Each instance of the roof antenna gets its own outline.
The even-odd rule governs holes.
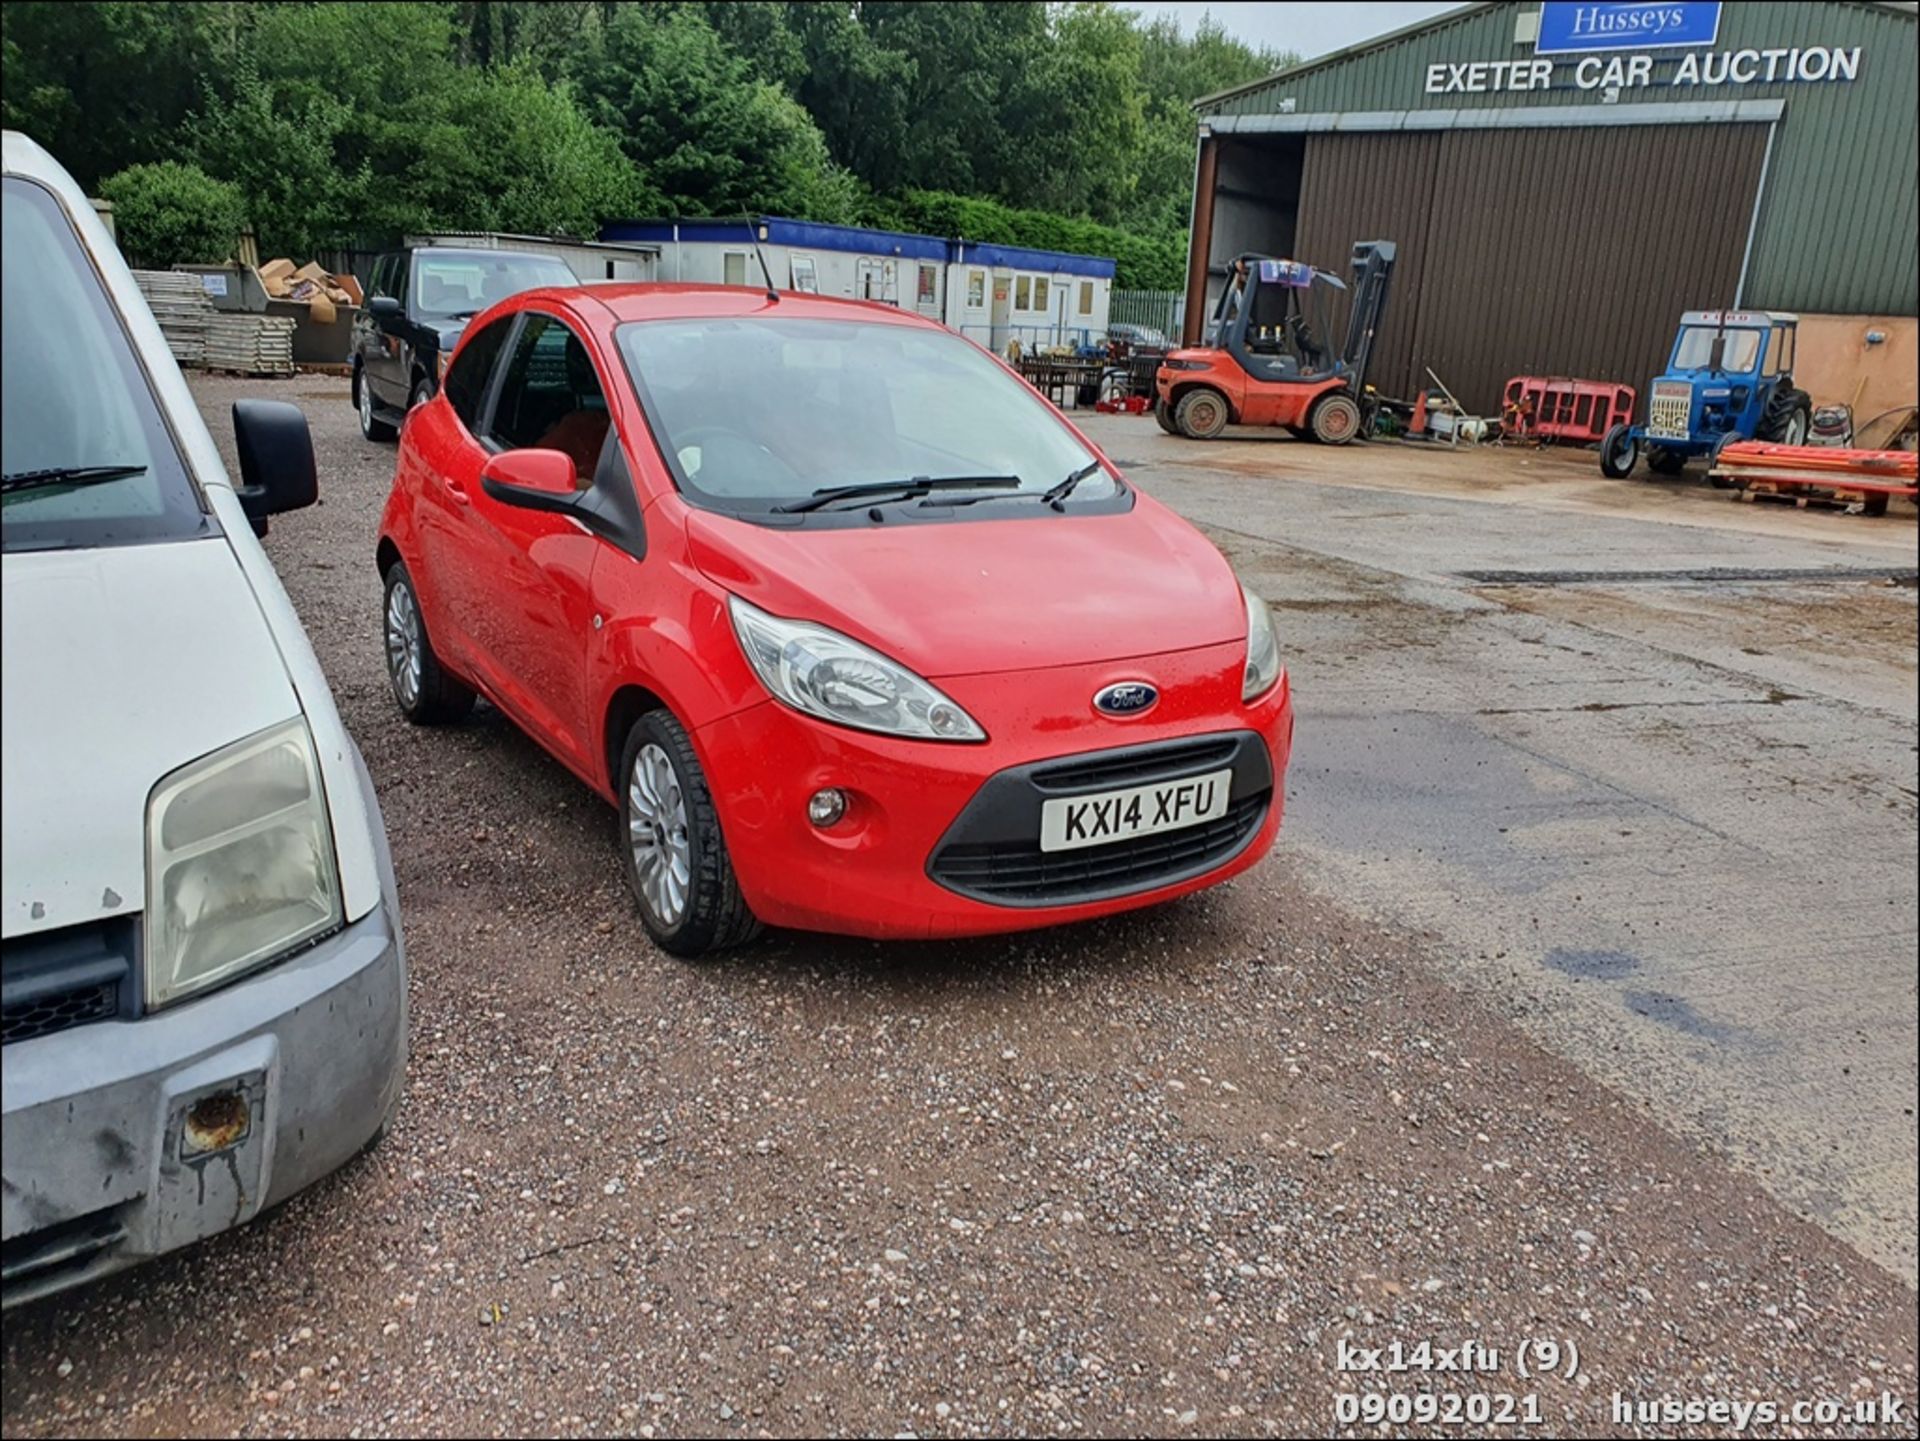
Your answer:
[[[766,296],[769,303],[777,304],[780,298],[775,288],[767,261],[760,244],[757,224],[750,215],[742,215],[748,226],[751,240],[766,282]]]

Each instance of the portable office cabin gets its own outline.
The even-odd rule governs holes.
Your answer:
[[[1679,314],[1693,308],[1789,309],[1802,315],[1796,378],[1819,401],[1853,402],[1861,415],[1912,399],[1916,318],[1916,111],[1920,104],[1914,5],[1848,0],[1608,3],[1523,0],[1469,6],[1197,102],[1199,146],[1185,325],[1195,340],[1234,255],[1247,249],[1295,257],[1343,273],[1352,242],[1383,237],[1399,243],[1399,260],[1372,370],[1381,391],[1405,397],[1426,386],[1429,366],[1470,409],[1496,414],[1504,379],[1515,374],[1570,374],[1642,387],[1662,368]]]
[[[1105,334],[1115,262],[1105,258],[763,216],[753,220],[680,219],[613,222],[602,229],[602,239],[658,246],[661,280],[756,286],[764,284],[756,239],[776,288],[887,303],[937,319],[988,347],[1003,351],[1013,339],[1026,346],[1096,342]]]

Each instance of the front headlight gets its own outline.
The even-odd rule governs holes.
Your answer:
[[[1281,669],[1277,640],[1267,603],[1249,588],[1242,585],[1248,621],[1248,650],[1243,679],[1243,701],[1251,701],[1263,694],[1277,682]]]
[[[329,819],[313,743],[304,719],[297,718],[244,739],[174,772],[154,787],[147,815],[147,899],[144,955],[148,1009],[156,1009],[269,961],[342,924],[342,905]]]
[[[800,711],[834,723],[887,734],[942,741],[985,741],[985,731],[960,707],[919,676],[848,637],[821,625],[775,617],[731,595],[728,604],[735,632],[751,665],[772,696]]]

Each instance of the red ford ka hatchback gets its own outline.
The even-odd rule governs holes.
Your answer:
[[[1197,530],[1128,484],[1072,425],[994,357],[935,323],[876,304],[721,287],[632,285],[524,292],[470,325],[437,395],[407,419],[378,546],[389,676],[397,705],[417,723],[456,719],[482,694],[620,811],[623,856],[647,931],[669,952],[691,956],[742,942],[762,923],[874,937],[953,937],[1073,921],[1154,903],[1219,882],[1255,864],[1278,831],[1292,725],[1291,696],[1267,610]]]

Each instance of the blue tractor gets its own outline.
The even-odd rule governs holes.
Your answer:
[[[1666,372],[1653,380],[1644,425],[1617,424],[1607,431],[1600,445],[1600,466],[1606,476],[1618,479],[1632,474],[1644,446],[1649,469],[1656,474],[1678,475],[1691,457],[1717,458],[1719,448],[1732,441],[1756,439],[1790,445],[1805,444],[1810,424],[1810,396],[1794,386],[1792,375],[1798,316],[1764,311],[1694,311],[1683,314]]]

